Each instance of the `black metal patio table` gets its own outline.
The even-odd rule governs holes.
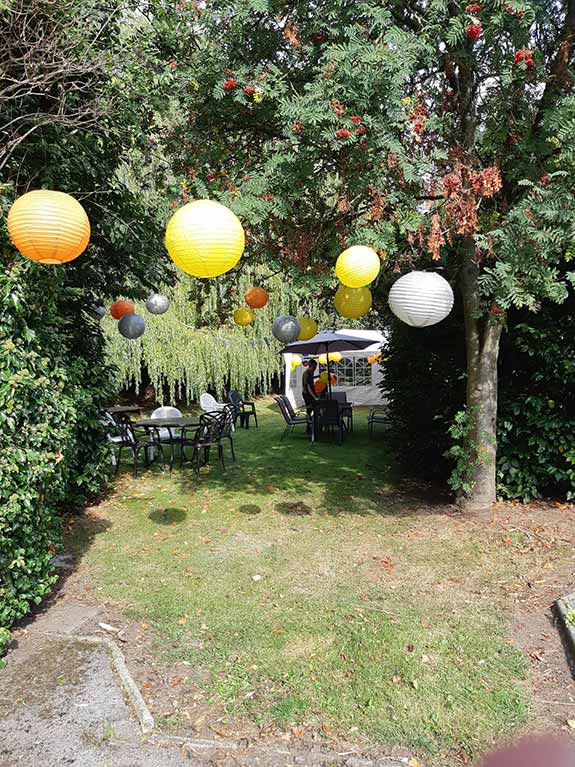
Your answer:
[[[182,436],[182,431],[186,428],[199,428],[201,424],[198,417],[193,418],[187,417],[169,417],[165,418],[151,418],[135,420],[133,425],[155,430],[159,444],[166,443],[170,445],[170,462],[169,467],[171,473],[174,462],[174,445],[183,445]],[[162,439],[159,433],[161,429],[167,429],[169,435],[168,439]]]

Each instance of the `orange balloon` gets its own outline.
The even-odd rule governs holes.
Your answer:
[[[268,295],[266,291],[262,288],[256,287],[251,287],[246,291],[245,298],[246,302],[250,308],[262,308],[267,304],[268,300]]]
[[[118,320],[125,315],[131,314],[135,314],[135,308],[133,303],[127,300],[119,300],[112,304],[110,309],[110,313],[114,319]]]
[[[327,386],[326,382],[322,381],[323,380],[317,379],[314,385],[314,389],[316,393],[320,394],[324,392],[326,390]]]
[[[70,195],[62,192],[47,190],[34,190],[23,195],[16,200],[10,209],[7,219],[7,226],[10,237],[16,248],[26,257],[34,261],[46,264],[59,264],[74,260],[86,249],[90,238],[90,225],[88,217],[82,205]]]

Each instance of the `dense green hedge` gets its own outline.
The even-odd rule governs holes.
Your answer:
[[[107,477],[110,461],[99,414],[104,401],[110,397],[110,376],[103,363],[103,342],[101,334],[71,289],[63,287],[58,270],[34,265],[17,255],[6,244],[0,274],[0,627],[6,628],[29,611],[50,589],[55,580],[50,562],[60,543],[60,514],[64,507],[79,509],[91,495],[98,491]],[[7,631],[0,631],[0,656],[3,637],[7,639]]]
[[[563,305],[545,304],[539,312],[510,312],[502,338],[499,365],[498,467],[498,491],[501,497],[526,501],[542,497],[575,499],[575,298],[571,296]],[[419,478],[447,481],[454,465],[446,454],[451,445],[449,431],[457,413],[463,411],[465,399],[465,356],[463,326],[460,307],[456,306],[449,319],[432,328],[414,329],[392,319],[384,369],[384,384],[389,402],[392,427],[390,434],[396,453],[407,472]]]

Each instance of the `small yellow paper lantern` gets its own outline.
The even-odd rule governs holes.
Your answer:
[[[243,228],[238,218],[230,209],[213,200],[196,200],[185,205],[175,212],[167,225],[165,243],[170,256],[176,265],[185,272],[193,276],[203,278],[218,276],[232,269],[238,262],[243,252],[245,244],[245,236]]]
[[[8,213],[7,226],[11,240],[20,253],[31,260],[45,264],[59,264],[74,260],[86,249],[90,238],[90,225],[88,217],[82,205],[70,195],[62,192],[47,190],[34,190],[23,195],[16,200]]]
[[[253,322],[255,317],[254,313],[250,308],[240,307],[234,311],[234,315],[233,315],[235,323],[240,326],[249,326]]]
[[[328,357],[329,361],[338,363],[341,362],[342,358],[342,354],[341,353],[336,351],[337,352],[332,352],[328,354]]]
[[[315,320],[308,318],[297,318],[300,325],[300,333],[297,340],[302,341],[310,339],[317,334],[318,328],[317,322]]]
[[[336,310],[343,316],[349,319],[356,319],[368,312],[371,307],[372,301],[371,291],[367,287],[351,288],[341,285],[338,289],[335,296],[334,303]]]
[[[300,355],[295,355],[295,353],[292,357],[291,366],[292,371],[294,371],[297,367],[302,365],[302,359]]]
[[[327,384],[328,382],[328,375],[327,370],[320,375],[319,380]],[[331,381],[332,385],[337,383],[337,379],[335,375],[333,373],[331,376]]]
[[[318,361],[320,365],[327,365],[327,355],[325,354],[323,354],[318,357]]]
[[[336,275],[342,284],[348,287],[354,288],[358,288],[369,285],[377,276],[381,265],[379,256],[372,248],[365,246],[352,246],[340,254],[337,260],[335,269]]]

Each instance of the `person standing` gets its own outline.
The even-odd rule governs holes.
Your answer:
[[[302,388],[302,393],[305,403],[308,416],[312,416],[314,412],[316,402],[319,400],[314,387],[314,374],[317,367],[317,360],[310,360],[308,363],[303,375]]]

